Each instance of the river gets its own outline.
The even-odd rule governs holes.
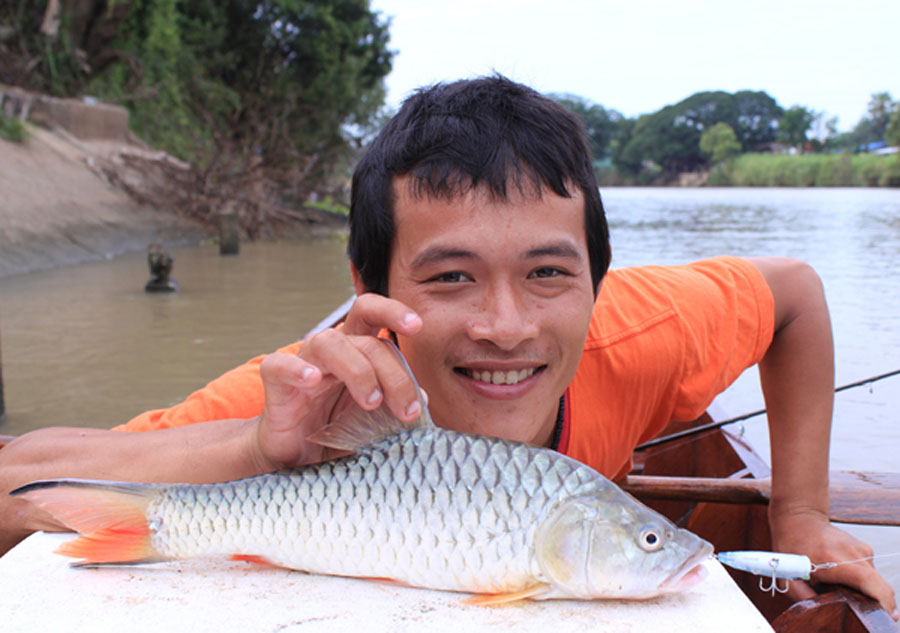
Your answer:
[[[146,295],[147,265],[143,254],[0,279],[0,345],[7,414],[0,433],[16,434],[47,425],[113,426],[144,410],[177,402],[203,383],[252,356],[269,351],[298,338],[352,293],[342,238],[243,245],[238,257],[220,257],[215,245],[172,249],[179,294]],[[675,189],[611,188],[602,192],[611,226],[614,266],[680,263],[718,254],[794,256],[813,264],[823,279],[832,314],[836,354],[836,384],[841,385],[900,368],[900,191],[880,189]],[[900,376],[836,395],[831,468],[900,472]],[[755,370],[749,370],[716,402],[716,410],[731,416],[763,408]],[[851,530],[874,545],[878,554],[900,553],[900,529],[853,526]],[[763,417],[744,422],[742,430],[762,454],[769,452]],[[900,557],[885,557],[876,563],[900,593]]]

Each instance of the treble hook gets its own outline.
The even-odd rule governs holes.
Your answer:
[[[771,583],[767,588],[763,584],[765,576],[760,576],[759,581],[759,589],[764,592],[771,592],[771,595],[774,597],[776,593],[786,593],[789,589],[789,580],[785,579],[784,588],[780,588],[778,585],[778,560],[774,558],[769,561],[769,564],[772,569]]]

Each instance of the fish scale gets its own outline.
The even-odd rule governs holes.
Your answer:
[[[584,466],[563,458],[552,463],[540,449],[432,428],[411,430],[367,448],[363,453],[299,471],[282,472],[229,483],[198,486],[173,485],[147,507],[147,517],[154,530],[152,543],[163,557],[180,558],[191,556],[239,553],[260,556],[278,565],[315,572],[361,576],[387,576],[409,584],[456,590],[507,591],[521,588],[535,576],[529,545],[540,518],[560,499],[593,486]]]

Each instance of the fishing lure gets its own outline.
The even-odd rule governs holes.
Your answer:
[[[714,554],[715,558],[724,565],[760,576],[759,587],[761,591],[770,591],[774,597],[776,592],[783,593],[788,591],[789,580],[809,580],[811,572],[833,567],[841,563],[829,563],[813,564],[807,556],[803,555],[761,551],[733,551]],[[768,587],[763,585],[765,578],[772,578]],[[779,588],[778,579],[784,580],[784,586]]]

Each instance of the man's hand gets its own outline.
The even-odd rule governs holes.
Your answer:
[[[384,329],[408,336],[416,334],[422,327],[422,319],[402,303],[377,294],[362,294],[354,303],[342,328],[325,330],[305,340],[299,356],[272,354],[263,361],[260,370],[266,393],[265,409],[259,420],[253,457],[260,472],[320,461],[324,458],[324,448],[306,440],[309,436],[331,421],[335,412],[341,409],[351,400],[366,410],[372,410],[384,403],[402,421],[414,421],[420,413],[417,390],[401,361],[385,342],[376,337]]]
[[[900,617],[893,588],[875,569],[873,562],[869,558],[874,554],[870,546],[831,524],[827,517],[815,512],[806,513],[780,514],[770,507],[770,520],[774,551],[805,554],[815,564],[846,561],[858,561],[814,572],[811,579],[815,582],[838,584],[849,586],[877,600],[896,622]],[[816,594],[807,582],[791,581],[789,595],[795,600],[813,598]]]

